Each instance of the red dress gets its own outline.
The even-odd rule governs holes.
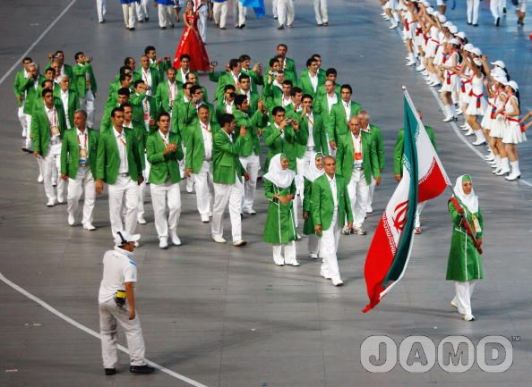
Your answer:
[[[190,69],[193,71],[210,71],[210,64],[207,52],[205,46],[200,37],[197,28],[197,17],[194,13],[185,15],[188,23],[193,27],[186,27],[177,46],[174,62],[174,68],[180,68],[180,56],[187,53],[190,57]]]

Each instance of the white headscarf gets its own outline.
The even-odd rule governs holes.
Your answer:
[[[474,189],[472,187],[471,193],[467,195],[464,193],[462,184],[464,179],[465,178],[472,181],[471,177],[468,175],[462,175],[457,178],[454,188],[454,192],[456,196],[464,206],[466,206],[468,210],[472,213],[478,213],[478,197],[475,193]]]
[[[295,172],[289,169],[283,169],[281,163],[281,158],[286,158],[286,156],[280,153],[274,156],[270,161],[268,171],[263,177],[271,182],[278,187],[282,189],[290,187],[295,177]]]
[[[317,153],[314,158],[314,161],[310,163],[309,167],[305,170],[304,177],[311,182],[313,182],[319,177],[324,174],[324,168],[320,169],[319,170],[316,166],[316,162],[315,161],[318,157],[323,158],[323,154],[321,153]]]

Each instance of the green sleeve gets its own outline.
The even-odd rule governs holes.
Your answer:
[[[308,130],[302,130],[301,125],[297,131],[294,130],[295,137],[295,141],[299,144],[302,145],[306,145],[308,140]]]
[[[264,140],[266,145],[269,146],[270,146],[280,137],[281,133],[279,129],[278,129],[274,126],[270,126]]]
[[[210,81],[214,82],[218,82],[220,77],[223,72],[217,72],[211,71],[213,72],[209,72],[208,77]]]
[[[483,220],[483,216],[481,211],[480,208],[479,208],[477,212],[477,217],[479,224],[481,228],[481,231],[477,233],[476,237],[478,238],[482,238],[483,234],[484,226]]]
[[[375,136],[376,140],[376,151],[377,153],[378,165],[381,172],[384,168],[385,164],[384,141],[383,136],[381,130],[379,129]]]
[[[379,177],[382,174],[380,173],[382,169],[380,168],[379,159],[377,155],[377,150],[375,144],[371,141],[370,148],[370,155],[372,172],[372,176],[375,178]]]
[[[105,173],[104,173],[106,152],[105,141],[106,143],[105,136],[103,135],[99,137],[97,153],[96,168],[96,180],[103,180]]]
[[[312,211],[311,210],[310,206],[311,200],[310,198],[312,190],[311,191],[312,184],[308,179],[304,178],[304,194],[303,207],[303,211],[308,212]]]
[[[343,170],[343,159],[346,153],[345,147],[347,146],[342,142],[341,142],[337,144],[336,155],[336,173],[343,176],[344,175]]]
[[[68,140],[68,136],[65,135],[65,136],[62,142],[60,158],[61,172],[62,175],[67,175],[67,161],[68,145],[69,141]]]
[[[185,168],[190,169],[192,168],[193,160],[194,147],[196,138],[195,137],[195,131],[190,131],[189,134],[186,139],[186,149],[187,151],[185,157]]]
[[[452,201],[450,200],[448,204],[448,208],[450,216],[451,216],[452,224],[455,226],[460,226],[461,220],[462,222],[462,217],[457,211]]]
[[[263,187],[265,195],[266,198],[270,200],[275,200],[273,199],[274,193],[274,187],[272,182],[267,179],[263,179]]]
[[[33,147],[33,151],[39,153],[41,153],[40,144],[41,146],[40,139],[40,130],[39,125],[40,119],[40,114],[33,114],[31,122],[31,127],[30,131]]]
[[[317,178],[312,184],[311,189],[311,195],[310,210],[312,218],[314,225],[322,225],[321,216],[321,203],[320,196],[321,188],[319,185]]]
[[[396,142],[394,146],[393,155],[393,175],[402,175],[402,165],[404,149],[404,131],[400,130],[397,136]]]
[[[156,164],[160,163],[165,162],[165,156],[163,151],[159,152],[157,152],[155,141],[153,137],[154,136],[148,136],[148,138],[146,142],[146,149],[147,157],[148,161],[152,164]]]
[[[337,142],[337,139],[335,138],[335,134],[336,116],[336,110],[335,106],[333,106],[329,115],[328,118],[326,125],[329,138],[329,141],[332,141]]]

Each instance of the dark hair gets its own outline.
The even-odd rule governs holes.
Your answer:
[[[130,72],[131,70],[128,66],[124,65],[125,66],[121,66],[119,70],[119,74],[123,74],[127,72]]]
[[[316,58],[312,57],[308,59],[307,59],[306,63],[306,67],[308,67],[312,65],[312,63],[317,62]]]
[[[337,70],[334,68],[328,68],[326,71],[326,76],[333,75],[337,76]]]
[[[341,90],[347,89],[350,93],[351,95],[352,93],[352,87],[348,84],[344,84],[342,85],[341,86]]]
[[[193,94],[197,91],[200,90],[202,90],[202,87],[198,85],[193,85],[190,89],[190,93]]]
[[[272,115],[274,116],[278,114],[280,112],[285,112],[285,109],[281,106],[275,106],[272,111]]]
[[[53,96],[53,90],[49,88],[44,88],[46,89],[43,89],[41,94],[43,98],[46,94],[51,93]]]
[[[240,82],[245,79],[250,79],[250,76],[246,74],[242,73],[242,75],[241,73],[238,79],[239,81]]]
[[[122,112],[123,114],[124,110],[122,107],[115,107],[111,112],[111,117],[113,118],[115,117],[115,113],[118,112]]]
[[[298,87],[293,87],[291,91],[291,96],[294,96],[299,93],[303,93],[302,89]]]
[[[311,99],[309,100],[313,101],[313,97],[312,96],[308,94],[304,94],[302,97],[302,101],[305,99]]]
[[[249,60],[251,60],[251,57],[249,55],[245,54],[244,54],[239,57],[239,62],[243,62]]]
[[[126,67],[130,68],[127,65],[127,64],[130,60],[134,60],[134,58],[129,56],[125,58],[124,61],[124,66],[122,67]]]
[[[159,122],[161,118],[164,117],[168,117],[170,120],[170,114],[168,112],[164,111],[162,111],[158,116],[158,120]]]
[[[22,63],[28,62],[32,63],[33,61],[31,57],[27,56],[23,58]]]
[[[138,85],[146,83],[143,81],[145,80],[140,79],[138,81],[137,79],[134,83],[134,88],[136,89]]]
[[[85,110],[81,109],[76,109],[78,110],[75,110],[74,114],[81,114],[86,120],[87,118],[87,112]]]
[[[210,109],[208,105],[206,104],[202,104],[198,107],[197,111],[198,109],[198,112],[203,109],[208,110],[206,111],[210,111]]]
[[[293,87],[293,82],[290,80],[284,80],[282,84],[285,85],[291,85],[289,86]]]
[[[234,102],[236,106],[240,106],[247,100],[247,96],[246,95],[238,94],[235,97]]]
[[[124,109],[127,107],[128,107],[132,109],[132,105],[128,102],[124,103],[120,106]]]
[[[280,43],[276,46],[278,47],[276,48],[283,47],[287,49],[288,49],[288,46],[284,43]]]
[[[184,54],[182,55],[181,55],[179,59],[180,61],[180,62],[184,59],[188,59],[190,61],[191,58],[190,57],[188,54]]]
[[[83,52],[81,51],[77,52],[76,52],[74,56],[74,58],[76,61],[80,58],[79,57],[83,55]]]
[[[225,126],[225,124],[229,124],[234,121],[234,116],[231,114],[225,113],[220,116],[219,121],[220,126]]]
[[[120,88],[117,93],[119,95],[125,95],[129,97],[130,95],[130,90],[127,88]]]
[[[44,89],[47,87],[45,85],[48,83],[52,84],[51,85],[52,88],[53,86],[53,81],[51,80],[46,79],[41,83],[41,87]]]
[[[132,77],[131,74],[123,73],[124,74],[120,74],[119,79],[120,83],[128,78],[131,78]]]
[[[146,46],[144,50],[144,54],[147,55],[148,53],[148,52],[152,51],[156,51],[156,48],[154,46],[150,45]]]
[[[279,60],[277,56],[275,57],[270,59],[269,64],[270,68],[271,66],[272,68],[273,64],[278,63]]]
[[[238,59],[234,58],[232,59],[230,59],[229,64],[229,68],[232,69],[236,68],[240,63]]]

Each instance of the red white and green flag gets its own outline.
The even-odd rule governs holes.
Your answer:
[[[424,202],[440,195],[451,184],[408,93],[405,88],[404,93],[404,143],[403,176],[386,207],[377,227],[367,254],[364,271],[369,302],[363,310],[364,314],[375,307],[380,301],[403,277],[410,257],[413,242],[415,215],[418,203]]]

